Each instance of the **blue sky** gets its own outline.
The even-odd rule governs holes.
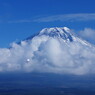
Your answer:
[[[95,0],[0,0],[0,47],[8,47],[9,44],[14,41],[19,41],[25,39],[25,38],[38,32],[43,28],[48,27],[61,27],[66,26],[77,31],[83,30],[85,28],[90,28],[91,32],[94,32],[95,26]],[[92,35],[93,36],[92,34],[90,37],[90,39]],[[80,32],[81,33],[85,31]],[[84,38],[86,38],[85,36]]]

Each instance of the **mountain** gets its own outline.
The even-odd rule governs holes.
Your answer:
[[[56,27],[52,28],[45,28],[40,31],[37,35],[31,36],[26,39],[26,41],[29,40],[27,41],[32,40],[32,38],[36,36],[41,36],[39,37],[44,36],[48,36],[54,38],[56,38],[63,39],[64,43],[65,41],[68,42],[72,42],[76,41],[86,45],[91,46],[91,44],[84,40],[78,37],[67,27]]]
[[[0,62],[1,66],[0,71],[15,71],[34,72],[41,72],[54,73],[69,74],[80,75],[89,74],[93,74],[95,70],[94,68],[95,64],[95,47],[86,41],[80,38],[73,33],[69,28],[65,27],[60,27],[62,28],[56,27],[52,28],[45,28],[40,31],[37,35],[29,37],[18,44],[19,43],[13,43],[11,48],[9,49],[0,49]]]

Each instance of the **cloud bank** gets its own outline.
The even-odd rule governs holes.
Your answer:
[[[15,43],[13,43],[11,48],[9,49],[5,48],[1,48],[0,51],[0,72],[19,72],[17,71],[26,72],[45,72],[54,73],[67,74],[82,75],[87,74],[91,74],[95,73],[95,47],[88,46],[90,45],[83,42],[80,42],[80,39],[76,40],[73,42],[64,42],[64,40],[60,38],[53,38],[48,36],[42,35],[44,36],[35,36],[32,40],[28,41],[22,41],[20,45]]]

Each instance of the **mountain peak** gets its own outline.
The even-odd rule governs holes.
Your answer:
[[[61,37],[62,39],[72,41],[73,40],[71,30],[69,28],[65,27],[59,27],[61,28],[57,27],[52,27],[54,28],[45,28],[40,31],[39,35],[46,35],[52,37]]]
[[[64,31],[69,32],[70,32],[70,29],[66,27],[54,27],[52,28],[45,28],[40,31],[40,35],[41,34],[47,33],[54,32],[64,33]]]

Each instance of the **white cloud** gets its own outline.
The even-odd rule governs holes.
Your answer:
[[[21,45],[19,45],[15,43],[12,44],[12,48],[10,49],[5,48],[1,49],[0,50],[0,70],[1,72],[12,71],[16,71],[33,72],[31,71],[42,72],[58,73],[67,74],[73,74],[77,75],[90,74],[95,72],[95,48],[93,47],[88,46],[82,43],[76,41],[72,42],[69,42],[65,43],[62,39],[49,37],[47,36],[42,36],[38,37],[34,37],[30,42],[23,41],[22,40]]]
[[[92,43],[95,44],[95,30],[90,28],[84,28],[84,30],[79,31],[79,35],[84,39],[87,40]]]
[[[88,21],[95,20],[95,13],[79,13],[75,14],[66,14],[56,15],[48,16],[40,18],[36,18],[34,21],[35,22],[47,22],[60,21],[72,21],[70,22],[77,21]]]

